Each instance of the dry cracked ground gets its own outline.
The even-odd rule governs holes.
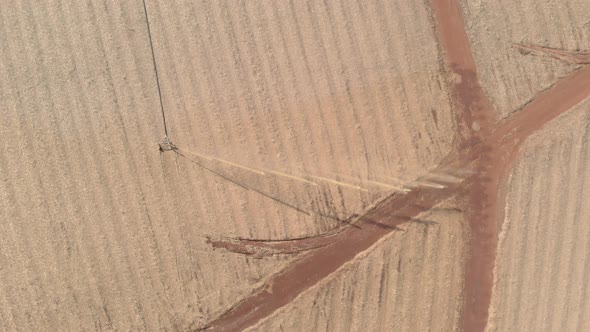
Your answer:
[[[590,188],[590,2],[583,0],[500,1],[460,0],[394,0],[124,1],[12,0],[0,4],[0,331],[585,331],[590,330]],[[167,133],[174,146],[157,147]]]

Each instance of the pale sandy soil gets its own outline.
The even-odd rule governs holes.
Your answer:
[[[344,185],[317,179],[318,186],[265,171],[265,175],[186,152],[197,161],[255,191],[246,189],[202,169],[192,161],[172,153],[159,154],[157,145],[164,135],[141,1],[116,2],[47,2],[38,4],[24,0],[0,7],[0,106],[2,143],[0,147],[0,235],[0,330],[183,330],[196,328],[234,304],[267,277],[290,261],[289,255],[256,259],[222,250],[214,250],[206,242],[208,236],[278,239],[315,235],[340,225],[337,221],[315,215],[314,210],[342,217],[357,212],[392,188],[382,186],[415,177],[438,163],[453,141],[454,123],[428,9],[422,2],[352,1],[324,2],[211,2],[207,3],[147,1],[171,137],[181,149],[259,169],[281,170],[296,176],[316,175],[348,184]],[[304,213],[267,197],[271,196],[310,213]]]
[[[588,243],[590,212],[590,191],[587,184],[590,179],[590,102],[586,101],[573,109],[571,114],[563,115],[530,138],[523,148],[523,152],[511,176],[508,186],[506,216],[501,234],[497,260],[494,293],[490,314],[488,330],[493,331],[519,330],[524,331],[584,331],[590,328],[586,316],[590,311],[588,300],[590,293],[587,276],[590,264]]]
[[[223,165],[209,164],[217,170],[237,172],[241,183],[270,193],[295,205],[344,217],[361,210],[375,199],[379,192],[392,190],[384,185],[398,183],[394,178],[411,179],[437,164],[441,157],[449,150],[454,126],[438,52],[427,10],[424,4],[407,1],[392,3],[377,1],[344,1],[333,2],[271,1],[195,4],[189,1],[152,3],[156,53],[166,60],[160,64],[164,102],[176,111],[170,113],[171,132],[175,142],[180,148],[260,169],[269,169],[290,174],[320,176],[360,186],[370,193],[312,178],[318,186],[268,173],[265,177]],[[317,234],[337,225],[332,221],[297,213],[259,196],[246,194],[226,182],[219,187],[220,195],[235,203],[232,216],[224,203],[213,211],[212,219],[228,220],[232,225],[213,226],[212,232],[217,235],[279,239]],[[186,180],[192,183],[187,190],[207,188],[209,180],[200,176]]]
[[[544,0],[540,1],[530,0],[515,1],[505,0],[495,1],[461,0],[472,50],[477,64],[482,85],[499,113],[504,117],[514,112],[532,99],[538,92],[548,88],[559,78],[574,70],[577,66],[564,63],[550,57],[535,54],[523,55],[516,46],[517,44],[536,45],[568,50],[587,50],[590,45],[590,22],[587,14],[590,10],[590,2],[583,0]]]
[[[169,132],[179,151],[158,152],[164,133],[142,1],[16,1],[0,6],[0,304],[0,331],[124,331],[195,330],[230,312],[243,300],[267,295],[282,272],[302,278],[287,292],[293,302],[271,304],[264,315],[244,323],[221,319],[220,326],[251,326],[251,331],[346,330],[456,330],[485,322],[491,288],[496,226],[501,228],[488,330],[585,330],[589,308],[588,267],[588,161],[590,109],[587,101],[526,140],[519,158],[514,157],[521,140],[589,94],[590,68],[563,62],[540,52],[518,51],[517,43],[577,51],[590,49],[588,1],[461,1],[474,62],[465,38],[451,38],[464,30],[457,16],[448,16],[444,43],[440,43],[429,1],[342,0],[330,1],[147,1]],[[212,240],[234,239],[268,240],[307,239],[333,231],[341,242],[299,255],[269,254],[247,255],[212,246]],[[476,164],[470,177],[441,189],[434,183],[416,185],[408,195],[392,195],[400,186],[436,167],[439,171]],[[494,168],[509,164],[517,160],[507,187]],[[343,219],[365,212],[354,226],[344,226]],[[473,307],[463,307],[465,292],[470,294]],[[456,200],[430,207],[453,194]],[[554,82],[578,70],[570,81]],[[457,53],[441,51],[457,43]],[[528,103],[543,90],[549,91],[534,102]],[[440,9],[453,1],[439,0]],[[503,122],[493,120],[518,114]]]
[[[213,186],[224,187],[221,180],[209,178],[210,190],[192,198],[183,186],[188,180],[202,178],[202,174],[187,165],[179,164],[158,152],[156,143],[162,138],[162,129],[141,2],[120,2],[119,6],[83,2],[36,4],[26,0],[0,7],[0,99],[0,131],[3,139],[0,145],[0,233],[3,239],[0,245],[0,330],[42,331],[47,330],[140,330],[181,329],[219,313],[220,307],[247,293],[250,287],[285,261],[282,257],[254,260],[225,252],[213,252],[205,242],[209,224],[223,224],[232,219],[206,212],[219,194]]]

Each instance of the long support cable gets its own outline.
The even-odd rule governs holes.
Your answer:
[[[151,51],[154,69],[158,92],[162,117],[164,128],[165,135],[165,139],[169,138],[168,137],[168,132],[165,113],[164,109],[162,96],[158,72],[155,55],[150,27],[149,21],[146,4],[145,0],[141,0],[143,1],[144,11],[147,28],[148,35]]]

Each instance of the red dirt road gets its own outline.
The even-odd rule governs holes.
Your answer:
[[[439,36],[447,64],[461,78],[459,83],[454,84],[456,111],[458,117],[471,129],[480,128],[479,133],[471,131],[467,142],[483,140],[484,149],[477,163],[477,175],[468,191],[469,195],[465,199],[465,215],[470,226],[471,236],[469,245],[470,251],[466,262],[464,281],[464,306],[461,324],[463,331],[484,331],[487,321],[493,286],[493,274],[499,230],[504,219],[505,187],[509,172],[517,156],[519,146],[525,139],[548,122],[577,104],[590,95],[590,68],[585,68],[558,82],[550,89],[536,96],[534,100],[511,118],[496,124],[495,113],[490,101],[484,94],[477,77],[477,69],[471,53],[459,3],[455,0],[433,0],[433,11],[436,18]],[[569,53],[551,49],[549,55],[569,56]],[[536,51],[549,52],[547,48],[535,48]],[[572,59],[579,60],[585,57],[570,55]]]
[[[516,140],[520,142],[524,139],[561,114],[567,111],[590,96],[590,66],[585,66],[580,69],[556,82],[551,88],[538,94],[533,100],[520,110],[516,111],[513,116],[504,120],[500,123],[495,131],[494,136],[502,139],[503,145]]]
[[[529,136],[558,116],[590,96],[590,67],[585,67],[558,81],[549,89],[539,94],[526,106],[507,119],[497,120],[492,106],[478,81],[476,66],[471,53],[458,0],[432,0],[440,41],[447,64],[453,73],[449,80],[453,87],[456,114],[461,127],[460,139],[455,148],[434,171],[470,167],[478,171],[460,183],[442,189],[419,187],[406,194],[394,194],[360,217],[355,223],[356,227],[350,227],[339,233],[330,236],[330,243],[322,242],[318,249],[313,246],[294,263],[270,278],[263,287],[254,291],[247,297],[203,328],[208,330],[231,331],[243,330],[294,300],[298,295],[323,280],[400,225],[454,194],[464,194],[465,216],[470,225],[471,235],[468,257],[465,268],[464,309],[461,324],[463,331],[484,331],[487,322],[493,284],[493,273],[498,235],[504,216],[504,200],[507,175],[518,154],[518,148]],[[300,245],[293,243],[294,247],[305,247],[305,243]],[[216,242],[216,246],[223,246],[222,242]]]
[[[461,326],[464,331],[482,331],[487,321],[487,313],[491,299],[493,283],[493,272],[498,234],[498,230],[496,221],[503,212],[498,203],[502,199],[498,196],[499,180],[507,169],[496,167],[507,163],[496,163],[505,158],[496,143],[489,140],[492,122],[495,122],[495,113],[479,82],[476,65],[473,58],[459,3],[451,0],[433,0],[432,7],[437,23],[437,31],[446,62],[455,76],[450,79],[453,89],[456,116],[459,124],[463,124],[461,147],[479,142],[483,147],[475,167],[477,174],[462,198],[465,212],[464,216],[469,223],[471,235],[468,246],[469,250],[464,273],[464,302]]]

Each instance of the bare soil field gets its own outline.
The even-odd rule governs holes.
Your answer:
[[[448,0],[226,1],[46,1],[18,0],[0,7],[0,236],[0,330],[13,331],[169,331],[432,330],[586,330],[587,300],[587,199],[590,74],[590,33],[585,0],[498,2]],[[158,146],[166,134],[174,145]]]
[[[500,238],[495,276],[494,298],[490,312],[489,331],[518,330],[553,331],[583,331],[590,328],[585,315],[589,312],[587,275],[589,267],[588,257],[589,253],[587,242],[590,226],[587,222],[590,216],[588,181],[590,177],[590,161],[588,156],[590,151],[590,103],[586,101],[573,109],[571,114],[564,115],[534,135],[523,147],[523,152],[510,178],[507,197],[506,216]]]
[[[361,5],[354,1],[340,1],[332,3],[289,1],[264,1],[232,3],[228,2],[196,4],[190,0],[151,4],[155,52],[167,61],[159,62],[165,104],[178,111],[169,112],[170,133],[182,153],[201,162],[208,162],[198,155],[214,157],[261,171],[266,175],[218,162],[206,163],[209,167],[237,179],[242,183],[309,210],[329,212],[343,219],[364,209],[384,192],[391,192],[400,181],[411,180],[436,165],[450,149],[454,128],[447,86],[427,8],[424,4],[407,1],[390,4],[374,1]],[[211,219],[235,222],[232,226],[213,222],[213,235],[281,239],[319,234],[340,224],[333,221],[306,215],[261,196],[248,194],[225,180],[219,195],[231,202],[242,202],[230,209],[223,203]],[[207,187],[208,176],[190,176],[188,190]],[[315,184],[279,175],[272,171],[308,179]],[[345,186],[323,178],[352,185]],[[400,11],[405,15],[394,20]]]
[[[461,0],[467,30],[470,38],[471,46],[478,68],[480,80],[485,91],[501,116],[505,117],[521,108],[525,104],[531,101],[537,93],[550,87],[559,79],[576,69],[578,64],[564,61],[536,52],[523,49],[518,46],[542,46],[555,49],[575,51],[588,50],[590,43],[590,22],[587,14],[590,10],[590,2],[582,0],[569,0],[565,1],[545,0],[538,1],[530,0],[517,1],[503,0],[497,1]]]
[[[255,258],[212,248],[207,238],[245,238],[279,240],[317,235],[341,226],[343,219],[366,208],[378,198],[437,164],[450,147],[454,123],[428,9],[424,4],[373,2],[361,6],[355,1],[330,3],[276,2],[147,2],[170,135],[182,154],[159,153],[157,144],[164,136],[142,2],[48,2],[40,4],[22,0],[0,8],[0,62],[2,105],[0,168],[2,173],[1,212],[1,324],[2,330],[127,330],[194,329],[226,310],[277,269],[281,268],[293,258],[282,254]],[[199,164],[233,180],[228,180],[202,168]]]
[[[213,252],[203,237],[212,232],[202,222],[223,223],[233,219],[222,215],[212,221],[208,212],[216,197],[219,180],[209,179],[210,193],[194,198],[175,182],[201,178],[201,174],[187,165],[177,165],[159,153],[156,143],[162,139],[161,119],[141,2],[123,2],[115,6],[85,2],[32,4],[29,0],[0,7],[0,61],[2,105],[0,168],[2,176],[0,207],[1,231],[1,326],[1,330],[179,330],[219,312],[219,304],[247,293],[252,285],[286,260],[278,256],[254,261],[231,253]],[[239,272],[224,274],[237,266],[241,266]]]

